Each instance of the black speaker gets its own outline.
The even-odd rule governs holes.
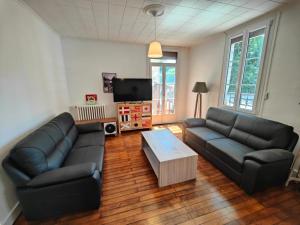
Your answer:
[[[117,127],[116,122],[107,122],[109,123],[104,123],[104,131],[105,135],[117,135]]]

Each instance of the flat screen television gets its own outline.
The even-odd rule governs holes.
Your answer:
[[[139,101],[147,101],[152,100],[152,79],[120,79],[114,78],[112,84],[113,82],[113,90],[114,102]]]

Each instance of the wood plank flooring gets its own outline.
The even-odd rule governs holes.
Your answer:
[[[140,132],[128,132],[116,137],[107,138],[105,153],[103,194],[99,210],[69,215],[53,220],[30,223],[21,215],[16,222],[15,225],[34,224],[80,225],[85,224],[91,225],[106,224],[115,225],[122,224],[167,224],[171,225],[180,224],[192,225],[196,224],[219,225],[223,224],[232,225],[249,224],[262,225],[279,224],[283,225],[292,224],[300,224],[300,194],[296,185],[292,185],[288,188],[278,187],[250,196],[246,194],[234,183],[201,156],[198,157],[198,171],[196,180],[161,188],[158,188],[156,178],[141,148],[141,141]],[[180,125],[168,125],[169,129],[181,139],[181,130]]]

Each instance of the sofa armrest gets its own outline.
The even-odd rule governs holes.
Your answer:
[[[279,185],[283,184],[286,180],[288,176],[290,168],[292,164],[293,160],[293,154],[287,150],[279,149],[268,149],[264,150],[260,150],[246,154],[244,158],[243,169],[241,180],[241,186],[249,195],[257,191],[260,191],[268,187]]]
[[[2,166],[6,172],[10,177],[13,181],[16,186],[19,187],[25,186],[31,179],[30,176],[25,173],[20,169],[17,166],[10,158],[9,156],[6,156],[2,162]]]
[[[96,122],[92,123],[80,124],[76,125],[77,128],[79,133],[87,133],[92,132],[103,131],[103,124],[99,122]]]
[[[184,119],[183,125],[185,128],[194,127],[198,127],[205,126],[206,122],[206,120],[205,119],[195,118],[189,118],[185,120]]]
[[[292,153],[286,150],[280,149],[268,149],[266,150],[260,150],[252,152],[249,153],[245,155],[244,160],[252,160],[262,164],[271,163],[282,161],[292,161],[294,156]]]
[[[39,187],[57,184],[66,182],[78,179],[87,177],[92,176],[96,170],[96,164],[94,163],[83,163],[81,164],[64,167],[50,171],[43,173],[39,175],[34,178],[29,182],[27,184],[28,187]]]

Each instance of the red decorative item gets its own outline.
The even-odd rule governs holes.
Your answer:
[[[131,112],[134,113],[140,113],[141,111],[141,106],[135,106],[131,108]]]
[[[152,125],[152,121],[151,117],[143,117],[142,120],[142,127],[150,127]]]
[[[97,94],[86,94],[85,97],[86,104],[92,105],[97,103]]]
[[[135,121],[139,120],[140,116],[139,115],[135,113],[136,114],[131,115],[131,118],[135,120],[133,121]]]
[[[148,115],[151,114],[151,105],[149,104],[145,104],[144,106],[143,104],[142,110],[144,115]]]
[[[124,115],[125,114],[129,114],[130,112],[130,107],[125,107],[127,106],[123,107],[119,107],[119,114]]]

